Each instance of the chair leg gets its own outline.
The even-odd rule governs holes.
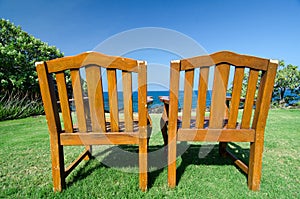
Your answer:
[[[50,136],[50,145],[51,149],[52,167],[52,171],[53,185],[53,189],[55,192],[57,191],[61,192],[66,186],[65,179],[64,157],[63,150],[63,146],[59,145],[58,139],[58,135],[55,136],[51,135]]]
[[[151,134],[152,134],[152,121],[148,119],[147,126],[147,148],[149,146]],[[150,116],[149,117],[150,119]]]
[[[92,155],[92,145],[87,146],[85,147],[88,151],[89,149],[89,155],[84,158],[85,161],[87,161],[91,159]]]
[[[164,146],[167,146],[168,144],[168,135],[167,131],[168,131],[167,123],[162,117],[160,120],[160,125],[163,138],[164,144]]]
[[[168,184],[170,188],[172,188],[176,187],[176,155],[177,147],[176,130],[172,132],[170,131],[169,130],[168,145]]]
[[[227,142],[219,142],[219,155],[222,157],[226,157],[226,152]]]
[[[256,191],[260,189],[261,174],[262,166],[262,158],[263,148],[263,144],[253,143],[251,143],[250,148],[249,166],[248,177],[248,186],[250,190]]]
[[[147,190],[148,178],[148,157],[147,153],[148,147],[147,148],[148,139],[146,138],[142,138],[140,139],[139,148],[139,184],[140,188],[142,191],[146,191]]]

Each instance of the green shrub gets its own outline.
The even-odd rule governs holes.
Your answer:
[[[278,101],[271,101],[271,108],[279,108],[280,106]]]
[[[1,95],[7,91],[14,92],[22,93],[24,97],[26,93],[30,97],[40,96],[40,92],[38,82],[37,74],[35,66],[35,62],[40,61],[44,61],[53,59],[64,56],[62,52],[54,46],[51,46],[44,42],[38,39],[26,32],[22,30],[20,26],[16,26],[9,21],[4,19],[0,19],[0,91]]]
[[[27,117],[30,116],[43,114],[44,112],[43,105],[41,101],[41,100],[34,99],[32,100],[27,97],[28,96],[22,97],[21,96],[21,95],[17,93],[6,93],[5,95],[0,98],[0,121]]]

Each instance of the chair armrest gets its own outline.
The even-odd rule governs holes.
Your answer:
[[[169,96],[159,96],[159,100],[165,104],[169,104]]]
[[[232,97],[233,96],[226,96],[226,101],[231,101]],[[241,97],[240,100],[240,102],[245,102],[245,98]]]
[[[153,97],[151,96],[147,96],[147,105],[151,105],[153,102]]]
[[[233,96],[226,96],[226,100],[227,102],[231,101],[232,97]],[[240,102],[245,102],[246,98],[242,97],[240,98]],[[255,98],[253,102],[254,102],[255,105],[256,103],[256,99]]]

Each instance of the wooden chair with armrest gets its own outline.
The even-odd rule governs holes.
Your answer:
[[[184,59],[171,62],[170,75],[170,99],[160,98],[165,104],[166,114],[162,118],[162,123],[168,120],[168,133],[163,132],[168,142],[168,183],[170,187],[176,187],[176,141],[219,142],[219,151],[221,155],[232,157],[236,165],[242,169],[248,176],[248,187],[252,190],[258,190],[260,186],[262,163],[262,157],[264,141],[264,134],[268,112],[270,105],[278,61],[238,54],[226,51],[222,51],[213,54]],[[250,142],[249,166],[247,165],[227,150],[227,142]],[[196,118],[191,118],[192,98],[195,68],[200,68],[198,83],[198,93],[196,113]],[[209,117],[205,117],[206,107],[206,95],[208,87],[209,71],[213,66],[214,70],[213,84],[211,102],[209,113]],[[244,107],[242,114],[241,122],[237,122],[239,112],[238,109],[240,104],[243,79],[246,72],[249,73],[246,96],[244,100]],[[180,72],[184,73],[184,100],[182,108],[182,117],[178,120],[178,103]],[[227,114],[226,97],[230,68],[233,67],[234,72],[232,96],[230,102]],[[252,115],[256,92],[258,92],[256,102],[254,109],[254,115]],[[257,90],[257,83],[260,75],[261,80]],[[163,130],[166,131],[166,126],[164,126]]]
[[[91,145],[114,145],[131,144],[138,145],[139,149],[139,186],[142,191],[147,190],[147,157],[148,139],[151,129],[151,121],[147,111],[147,69],[146,62],[120,57],[109,56],[95,52],[87,52],[75,56],[65,57],[49,61],[36,63],[36,67],[50,136],[50,142],[52,162],[52,170],[54,191],[61,191],[66,187],[66,183],[65,179],[76,166],[84,159],[88,159],[91,155]],[[68,167],[65,168],[64,159],[64,146],[86,146],[86,150]],[[119,117],[117,82],[117,71],[121,71],[123,92],[124,116],[123,122]],[[138,84],[138,118],[136,121],[133,115],[133,104],[132,93],[133,73],[136,73]],[[106,70],[109,104],[109,117],[105,117],[103,85],[104,87],[103,69]],[[66,81],[66,74],[70,74],[72,85],[72,93],[68,93]],[[70,108],[70,95],[74,97],[76,116],[72,116]],[[87,97],[83,97],[84,87],[82,82],[85,76],[86,82],[86,87]],[[60,104],[62,124],[57,103],[58,99]],[[85,71],[85,75],[81,71],[80,73],[80,69]],[[57,85],[57,92],[54,86]]]

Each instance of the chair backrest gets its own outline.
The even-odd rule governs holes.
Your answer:
[[[227,124],[227,128],[236,128],[241,96],[243,80],[246,73],[248,73],[247,89],[246,94],[241,122],[241,128],[252,128],[256,129],[258,127],[264,129],[271,99],[278,62],[277,61],[245,55],[242,55],[226,51],[222,51],[213,54],[184,59],[171,62],[170,95],[170,118],[177,117],[178,107],[178,97],[180,76],[180,72],[184,72],[184,94],[182,122],[182,128],[190,128],[193,89],[196,80],[198,83],[198,90],[195,128],[205,128],[205,121],[206,101],[210,70],[213,69],[213,81],[208,128],[216,129],[223,128],[227,112],[226,100],[228,89],[230,71],[233,71],[233,84],[232,93]],[[195,71],[199,67],[199,79],[195,79]],[[255,107],[254,118],[252,115],[253,106]],[[260,77],[260,85],[257,84]],[[253,117],[252,126],[251,119]],[[257,99],[255,97],[257,93]],[[254,106],[254,100],[256,102]],[[175,121],[171,119],[169,121]]]
[[[96,132],[107,132],[105,113],[104,94],[103,87],[107,85],[109,109],[110,130],[113,132],[119,132],[119,109],[118,102],[123,98],[125,132],[133,132],[133,78],[137,78],[138,86],[138,107],[139,125],[147,126],[147,107],[146,62],[142,61],[137,61],[132,59],[105,55],[95,52],[87,52],[75,56],[65,57],[38,63],[36,65],[41,92],[49,128],[53,132],[61,132],[63,131],[71,133],[77,131],[74,127],[75,122],[78,126],[78,131],[83,132],[91,131]],[[122,78],[122,83],[123,97],[118,97],[117,81]],[[59,101],[64,129],[62,130],[59,114],[58,101]],[[76,116],[75,117],[70,108],[70,101],[75,105]],[[68,87],[66,79],[71,78],[71,88]],[[103,82],[107,79],[107,84]],[[136,75],[131,74],[136,73]]]

